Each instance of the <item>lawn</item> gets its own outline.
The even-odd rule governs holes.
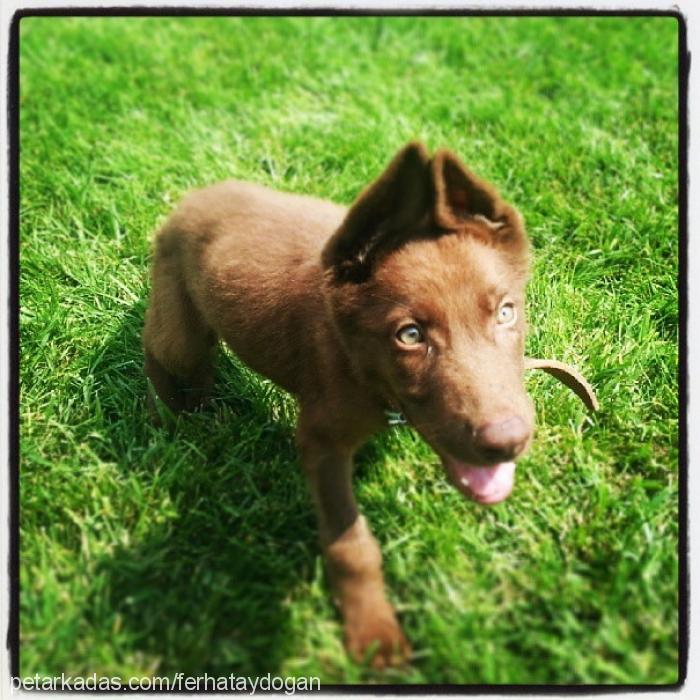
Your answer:
[[[146,675],[247,674],[318,675],[323,683],[674,683],[678,677],[678,158],[677,21],[671,18],[449,18],[26,18],[21,21],[20,441],[21,674]],[[537,411],[538,432],[510,500],[490,510],[466,501],[450,486],[430,449],[408,428],[394,428],[364,447],[357,461],[357,497],[384,550],[387,582],[416,655],[409,668],[377,674],[346,660],[339,620],[325,586],[310,501],[297,464],[293,439],[294,401],[223,352],[214,404],[204,413],[182,417],[170,432],[148,425],[140,337],[147,292],[150,235],[186,190],[233,176],[349,203],[404,142],[414,138],[452,149],[521,209],[533,242],[536,261],[529,289],[529,355],[562,359],[579,367],[595,387],[603,410],[593,417],[559,384],[543,374],[527,378]]]

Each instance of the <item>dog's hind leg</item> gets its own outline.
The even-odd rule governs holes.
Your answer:
[[[157,396],[172,411],[192,410],[202,405],[212,389],[214,372],[213,363],[217,338],[215,333],[206,325],[187,291],[180,263],[179,231],[165,230],[158,237],[152,269],[152,285],[143,334],[143,342],[145,354],[145,372]],[[149,390],[149,406],[155,419],[159,419],[155,399]]]

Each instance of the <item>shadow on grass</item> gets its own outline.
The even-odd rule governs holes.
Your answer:
[[[140,300],[125,315],[121,327],[95,353],[91,371],[100,378],[98,394],[104,448],[135,500],[131,522],[126,523],[130,539],[99,567],[106,599],[91,609],[100,611],[92,624],[103,626],[110,615],[123,643],[115,652],[123,661],[140,655],[160,673],[225,675],[275,673],[293,645],[287,601],[296,587],[313,577],[317,551],[315,526],[307,490],[297,467],[291,420],[279,420],[279,408],[286,400],[265,382],[253,381],[229,357],[220,356],[213,405],[201,413],[181,416],[170,430],[150,427],[145,404],[146,382],[142,372],[140,338],[145,302]]]

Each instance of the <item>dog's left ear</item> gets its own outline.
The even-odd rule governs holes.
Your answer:
[[[406,237],[423,220],[429,218],[432,201],[432,190],[430,178],[430,158],[424,146],[416,142],[411,142],[399,151],[383,173],[363,192],[349,210],[343,223],[327,243],[322,254],[322,260],[325,268],[333,272],[335,279],[345,281],[362,281],[370,273],[373,261],[381,251],[398,244],[402,237]]]
[[[497,239],[505,239],[522,231],[522,223],[519,215],[515,209],[504,202],[493,187],[469,171],[450,151],[442,149],[436,153],[431,166],[435,195],[434,220],[439,227],[450,230],[460,228],[467,220],[478,220],[487,225]]]

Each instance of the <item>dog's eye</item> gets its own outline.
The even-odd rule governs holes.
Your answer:
[[[514,323],[517,317],[516,309],[514,304],[510,302],[505,302],[499,309],[497,315],[497,323],[504,325],[510,325]]]
[[[423,342],[423,335],[421,330],[416,324],[409,324],[399,329],[396,335],[397,339],[403,344],[409,346],[413,346]]]

